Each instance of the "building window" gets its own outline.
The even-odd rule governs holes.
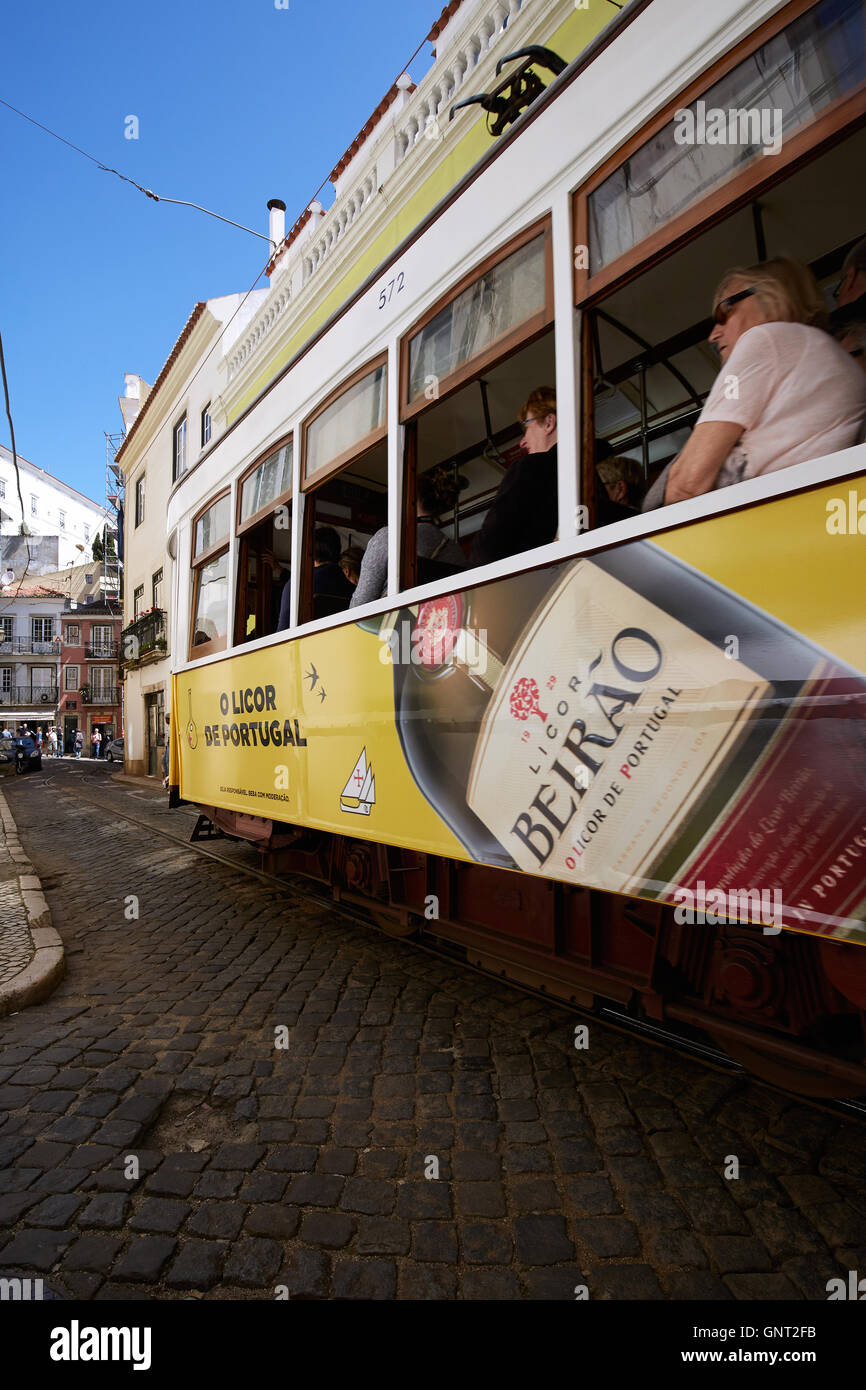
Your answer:
[[[79,665],[70,665],[65,666],[64,677],[64,687],[66,691],[77,691],[80,687],[80,669]]]
[[[90,629],[90,646],[95,656],[103,655],[110,656],[114,654],[113,647],[113,625],[94,625]]]
[[[53,635],[53,618],[49,617],[33,617],[31,620],[31,637],[34,642],[43,643],[50,643]]]
[[[141,613],[143,609],[144,599],[144,585],[140,585],[135,588],[133,596],[133,619],[137,618]]]
[[[31,495],[30,501],[31,505],[31,515],[37,515],[37,499],[36,495]]]
[[[7,693],[12,690],[12,667],[4,667],[0,669],[0,691]]]
[[[0,642],[11,642],[13,636],[14,624],[14,619],[8,616],[0,617]]]
[[[135,527],[141,525],[145,517],[145,475],[143,475],[136,481],[135,494],[135,516],[134,523]]]
[[[68,645],[80,645],[80,626],[77,624],[67,624],[65,631],[65,640]]]
[[[90,672],[91,679],[90,681],[92,698],[99,700],[113,700],[115,691],[115,671],[113,667],[91,667]]]
[[[0,479],[0,499],[5,499],[6,493],[6,484],[4,479]]]
[[[59,513],[59,525],[61,530],[65,529],[66,523],[66,516],[65,512],[61,510]]]
[[[162,600],[163,586],[163,569],[161,568],[152,575],[152,606],[156,609],[161,609],[163,606]]]
[[[210,410],[211,404],[209,401],[202,411],[201,416],[201,447],[204,448],[209,442],[211,438],[211,431],[212,427]]]
[[[38,701],[43,704],[51,703],[56,696],[56,673],[53,667],[47,667],[34,666],[31,670],[31,699]]]
[[[90,539],[90,529],[88,524],[84,524],[83,530],[84,536],[84,540],[87,541]]]
[[[187,468],[187,417],[185,413],[174,428],[173,437],[173,455],[172,478],[174,482],[184,474]]]

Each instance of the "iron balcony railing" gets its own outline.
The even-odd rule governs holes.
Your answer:
[[[167,644],[165,610],[159,609],[151,609],[138,617],[121,632],[120,657],[125,666],[129,666],[150,658],[162,656],[166,652]]]
[[[49,655],[58,656],[60,649],[60,639],[58,635],[56,638],[46,640],[23,637],[0,638],[0,657],[7,655]]]
[[[120,703],[121,685],[106,686],[94,691],[89,687],[84,687],[79,690],[78,696],[84,705],[114,705]]]
[[[94,643],[89,641],[85,647],[85,654],[87,658],[94,659],[116,659],[120,650],[120,644],[115,641],[102,641]]]
[[[25,705],[31,705],[35,708],[45,705],[50,706],[57,704],[58,696],[58,689],[51,687],[39,687],[14,686],[0,690],[0,705],[6,706]]]

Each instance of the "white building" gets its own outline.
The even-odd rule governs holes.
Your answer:
[[[94,537],[105,530],[107,512],[105,508],[18,454],[21,499],[19,493],[11,450],[0,444],[0,571],[11,567],[19,580],[27,568],[26,580],[78,563],[91,556]],[[113,515],[109,526],[114,529]]]
[[[0,589],[0,722],[15,732],[21,723],[35,729],[39,724],[45,729],[55,723],[58,701],[61,636],[61,618],[67,597],[58,590],[39,585],[18,586],[17,582]]]

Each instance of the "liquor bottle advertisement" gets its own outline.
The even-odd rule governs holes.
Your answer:
[[[610,892],[707,906],[725,916],[866,943],[866,644],[861,610],[866,578],[863,538],[829,530],[825,519],[849,480],[560,562],[369,619],[224,658],[173,676],[172,768],[186,800],[273,820],[499,866]]]

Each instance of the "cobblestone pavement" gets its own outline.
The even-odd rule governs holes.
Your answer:
[[[575,1017],[370,930],[163,838],[157,828],[188,834],[192,812],[167,812],[161,794],[67,762],[12,784],[9,803],[68,950],[68,974],[51,999],[0,1022],[0,1256],[2,1274],[39,1272],[61,1296],[88,1298],[274,1298],[280,1285],[294,1298],[574,1298],[577,1284],[599,1299],[826,1299],[826,1280],[866,1266],[865,1136],[863,1128],[727,1074],[713,1072],[590,1023],[590,1049],[574,1050]],[[113,817],[112,809],[147,819],[149,829]],[[736,1181],[723,1176],[730,1154],[741,1163]],[[103,810],[76,799],[75,788],[100,801]],[[230,851],[254,863],[246,846]]]

